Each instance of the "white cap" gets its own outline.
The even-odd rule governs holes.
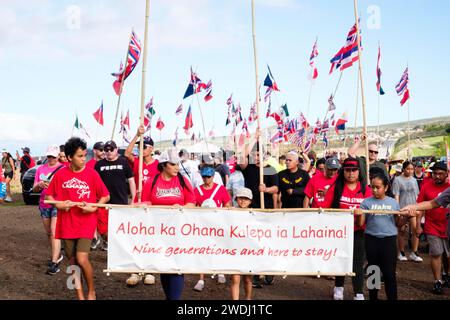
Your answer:
[[[241,188],[237,190],[236,194],[236,198],[240,197],[244,197],[249,199],[252,200],[253,200],[253,195],[251,190],[247,188]]]
[[[174,164],[178,164],[181,160],[179,156],[178,157],[178,152],[176,149],[172,148],[173,149],[169,149],[166,151],[162,152],[160,156],[159,157],[159,163],[169,162]]]
[[[59,156],[60,149],[59,146],[55,145],[51,145],[47,148],[46,155],[46,156],[50,156],[57,157]]]

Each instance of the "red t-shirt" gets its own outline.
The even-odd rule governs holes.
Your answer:
[[[70,167],[66,167],[59,170],[54,176],[47,190],[47,195],[51,196],[58,201],[64,201],[68,200],[76,202],[96,203],[102,197],[108,196],[109,192],[96,171],[90,168],[85,167],[83,171],[79,172],[73,172]],[[58,210],[58,216],[55,234],[55,238],[60,239],[76,239],[83,238],[92,239],[97,225],[97,212],[90,213],[86,213],[81,209],[77,207],[73,207],[68,211],[64,211]]]
[[[0,165],[0,183],[6,182],[5,181],[3,171],[1,164]]]
[[[354,190],[350,190],[345,184],[343,191],[340,201],[339,209],[355,209],[360,208],[360,205],[364,199],[368,198],[372,196],[372,190],[368,185],[364,194],[360,192],[361,186],[359,181],[357,186]],[[327,208],[331,208],[333,202],[335,185],[333,185],[328,191],[325,196],[324,207]],[[355,223],[354,227],[354,231],[365,230],[365,224],[361,227],[357,227]],[[355,218],[356,221],[356,215]]]
[[[152,190],[153,179],[147,181],[143,188],[142,195],[142,202],[149,202],[153,205],[173,205],[178,204],[182,206],[188,203],[196,203],[195,195],[192,187],[188,179],[183,177],[186,185],[183,189],[177,176],[173,177],[169,180],[164,180],[161,175],[159,175]]]
[[[153,181],[153,178],[159,173],[158,169],[158,165],[159,161],[155,159],[152,163],[148,164],[146,164],[144,160],[142,170],[143,181],[142,184],[144,186],[147,182],[148,181]],[[135,157],[133,162],[130,162],[130,166],[131,166],[133,170],[136,187],[138,187],[139,179],[139,157]]]
[[[86,163],[86,167],[90,168],[95,169],[95,164],[96,166],[97,160],[94,158],[93,158]]]
[[[442,238],[447,238],[447,224],[448,222],[446,216],[448,209],[444,208],[438,208],[434,209],[425,211],[425,218],[424,233],[430,235],[436,236]],[[420,192],[418,196],[417,203],[425,201],[431,201],[437,197],[450,186],[450,183],[448,183],[438,186],[432,180],[423,185]]]
[[[324,208],[325,197],[320,197],[318,191],[322,189],[325,193],[334,183],[336,181],[337,175],[335,175],[331,178],[327,178],[327,176],[320,173],[314,175],[313,177],[308,183],[305,189],[305,195],[309,198],[314,198],[311,207],[314,208],[320,208],[320,207]]]
[[[209,199],[214,191],[218,185],[214,183],[212,188],[208,190],[205,189],[203,185],[199,187],[201,190],[203,195],[201,195],[197,187],[194,191],[196,199],[196,204],[197,206],[201,206],[203,202],[207,199]],[[230,200],[231,202],[231,197],[223,186],[219,186],[219,188],[213,199],[218,207],[224,207]]]

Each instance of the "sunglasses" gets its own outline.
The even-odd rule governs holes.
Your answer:
[[[378,151],[370,150],[369,149],[369,153],[371,153],[378,154],[379,152]]]
[[[207,179],[213,177],[211,176],[202,176],[203,179]]]
[[[111,152],[115,150],[116,149],[110,148],[105,148],[104,151],[107,152]]]
[[[100,149],[95,149],[101,152],[104,152],[104,149],[102,148]]]
[[[168,165],[172,166],[176,166],[179,164],[175,163],[167,162]]]
[[[344,168],[344,171],[347,172],[355,172],[359,170],[358,168]]]
[[[56,159],[56,157],[52,156],[47,156],[47,158],[52,159]]]

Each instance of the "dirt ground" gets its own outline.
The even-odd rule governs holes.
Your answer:
[[[39,213],[36,206],[23,206],[20,194],[16,194],[14,198],[15,202],[11,204],[0,204],[0,277],[0,299],[7,300],[13,299],[22,300],[75,300],[75,293],[67,288],[66,283],[68,276],[65,272],[67,265],[66,259],[60,264],[61,272],[53,276],[45,274],[47,268],[45,263],[49,257],[48,244]],[[91,258],[95,271],[95,279],[97,298],[101,300],[144,300],[165,299],[158,276],[155,284],[149,286],[142,283],[132,288],[128,288],[125,283],[126,275],[122,274],[113,274],[108,277],[102,272],[106,267],[106,251],[92,251]],[[323,278],[318,279],[310,277],[289,276],[285,279],[277,276],[273,285],[254,290],[254,300],[331,300],[334,281]],[[433,281],[428,256],[423,252],[424,263],[405,262],[399,263],[397,268],[398,280],[398,291],[399,299],[406,300],[450,300],[450,288],[445,288],[445,294],[441,296],[432,295],[431,290]],[[196,275],[186,275],[183,299],[190,300],[222,300],[229,299],[229,281],[225,284],[218,284],[211,278],[207,276],[205,290],[200,293],[193,291],[193,287],[198,279]],[[352,299],[351,280],[347,278],[345,288],[345,299]],[[380,298],[385,299],[383,286],[380,292]]]

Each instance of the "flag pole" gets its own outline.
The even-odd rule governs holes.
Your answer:
[[[150,0],[146,0],[146,5],[145,26],[144,43],[143,60],[142,69],[141,92],[141,99],[140,122],[140,126],[144,126],[144,119],[145,97],[145,79],[147,60],[147,55],[148,25],[150,5]],[[143,140],[143,136],[141,136],[139,144],[139,164],[138,195],[138,202],[141,202],[142,198],[142,186],[143,178],[142,174],[143,164],[143,153],[144,147]]]
[[[365,105],[364,86],[362,64],[362,52],[360,44],[361,44],[360,31],[359,24],[358,7],[357,0],[354,0],[354,9],[356,24],[358,52],[359,57],[358,61],[359,67],[359,75],[361,87],[361,96],[363,116],[363,132],[366,137],[365,142],[366,167],[367,181],[368,184],[370,182],[369,177],[369,167],[368,140],[367,131],[366,114]]]
[[[128,62],[128,55],[129,49],[131,42],[132,36],[130,32],[130,37],[128,47],[127,45],[127,50],[126,54],[124,67],[123,72],[122,76],[121,74],[122,79],[120,87],[118,101],[117,103],[115,116],[114,121],[113,128],[111,136],[111,140],[114,140],[115,130],[117,122],[117,120],[120,104],[123,87],[125,79],[125,75]]]
[[[408,108],[407,112],[408,122],[407,121],[408,129],[408,151],[407,157],[409,161],[411,158],[410,140],[410,105],[410,97],[408,97],[408,103],[407,108]],[[409,77],[409,63],[407,64],[408,74],[408,79]],[[409,88],[408,89],[409,91]]]
[[[357,128],[358,112],[359,98],[360,80],[360,75],[358,71],[357,86],[356,104],[355,107],[355,114],[354,131],[354,137],[356,137],[357,133]]]
[[[252,27],[253,49],[254,53],[255,73],[256,98],[256,104],[258,117],[257,128],[257,137],[256,135],[258,146],[260,163],[259,168],[260,180],[260,184],[263,184],[264,180],[263,170],[264,164],[264,156],[261,135],[260,111],[259,100],[258,74],[258,62],[257,58],[256,37],[255,27],[254,6],[254,0],[251,0],[252,20]],[[265,209],[264,196],[264,192],[260,192],[260,203],[261,209]]]
[[[200,112],[202,122],[202,126],[204,135],[204,139],[206,147],[206,150],[209,155],[208,139],[207,141],[207,139],[205,127],[203,115],[202,110],[199,98],[197,93],[196,96]],[[194,91],[196,91],[196,88],[194,88]]]
[[[380,89],[378,93],[378,113],[377,130],[377,146],[379,146],[380,140],[380,105],[381,87],[381,80],[380,83]],[[380,42],[378,42],[378,45],[380,49]],[[377,75],[378,73],[378,68],[377,70]]]

